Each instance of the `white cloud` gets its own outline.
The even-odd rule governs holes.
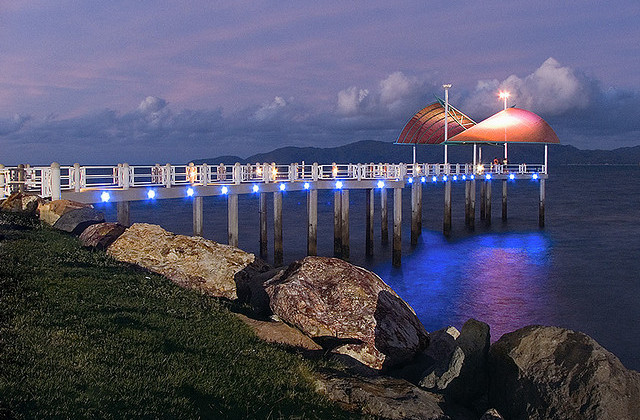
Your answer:
[[[510,92],[509,103],[548,116],[559,115],[572,110],[583,109],[590,105],[594,98],[593,82],[570,67],[561,65],[555,58],[548,58],[541,66],[532,73],[523,78],[513,75],[500,82],[496,80],[483,80],[478,82],[475,89],[462,104],[462,109],[469,113],[485,116],[500,110],[500,103],[497,97],[498,91],[505,90]]]
[[[272,102],[262,105],[254,114],[255,120],[260,121],[270,119],[277,115],[279,111],[286,107],[288,104],[286,100],[280,96],[276,96]]]
[[[379,83],[380,91],[380,102],[390,107],[392,107],[400,101],[415,94],[416,90],[420,87],[415,78],[406,77],[402,72],[398,71],[391,74]]]
[[[337,102],[338,113],[344,115],[352,115],[357,113],[360,109],[361,105],[370,92],[366,89],[359,89],[353,86],[338,92],[338,104]]]
[[[140,104],[137,110],[145,114],[156,113],[166,107],[167,103],[165,100],[154,96],[147,96]]]

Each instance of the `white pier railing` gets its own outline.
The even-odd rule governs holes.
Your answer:
[[[11,167],[0,166],[0,198],[6,197],[13,191],[20,190],[37,193],[43,197],[59,198],[62,191],[74,191],[78,192],[90,189],[115,189],[151,186],[166,187],[190,185],[227,185],[251,183],[301,182],[327,180],[400,180],[419,177],[442,179],[443,176],[464,177],[490,174],[497,175],[513,174],[519,177],[535,174],[547,174],[547,167],[543,164],[473,165],[469,163],[460,164],[424,163],[411,164],[399,163],[369,163],[320,165],[316,163],[308,164],[303,162],[286,165],[267,163],[224,165],[191,164],[185,165],[129,165],[125,163],[114,166],[61,166],[54,162],[51,166],[36,166],[22,165]]]

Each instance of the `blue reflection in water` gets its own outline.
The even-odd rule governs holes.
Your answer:
[[[541,232],[521,233],[487,234],[469,237],[456,242],[449,242],[438,233],[423,231],[422,241],[410,255],[403,256],[403,268],[393,269],[384,263],[373,269],[404,299],[412,306],[427,329],[431,331],[450,325],[460,327],[467,319],[472,317],[488,323],[491,327],[492,341],[496,340],[503,334],[532,323],[549,323],[554,317],[556,299],[546,285],[549,273],[551,244],[548,238]]]

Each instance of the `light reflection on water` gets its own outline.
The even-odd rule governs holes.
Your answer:
[[[412,306],[427,329],[431,331],[450,325],[459,327],[469,318],[475,318],[488,323],[491,327],[492,341],[496,340],[503,334],[534,322],[544,323],[552,318],[554,298],[552,288],[547,287],[548,274],[550,266],[550,241],[542,232],[487,234],[469,237],[455,242],[449,242],[437,233],[423,231],[422,240],[413,253],[404,257],[402,268],[394,269],[383,263],[372,269],[378,274]]]

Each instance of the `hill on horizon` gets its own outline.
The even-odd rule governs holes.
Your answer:
[[[299,147],[289,146],[275,149],[269,152],[255,154],[245,158],[229,155],[193,160],[195,164],[223,164],[267,162],[282,164],[304,161],[308,163],[316,162],[320,164],[341,163],[361,163],[374,162],[395,163],[412,161],[412,147],[380,141],[364,140],[336,147],[325,148],[315,147]],[[611,150],[583,150],[570,145],[555,145],[549,145],[549,165],[578,164],[640,164],[640,146],[618,148]],[[509,161],[514,162],[542,163],[544,159],[544,149],[542,145],[523,144],[509,146]],[[430,163],[443,162],[443,147],[439,145],[418,145],[417,150],[417,161]],[[471,145],[453,145],[448,148],[449,162],[460,163],[472,161],[473,149]],[[482,145],[483,161],[487,162],[503,155],[503,147]]]

